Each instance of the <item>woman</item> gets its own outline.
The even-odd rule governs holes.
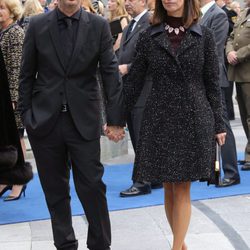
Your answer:
[[[25,193],[25,185],[32,177],[32,169],[29,163],[25,163],[19,137],[10,96],[9,87],[3,56],[0,49],[0,183],[5,184],[0,187],[0,197],[7,191],[11,189],[13,183],[23,185],[22,191],[19,196],[13,197],[16,199],[20,197],[22,193]]]
[[[18,98],[19,78],[20,68],[22,52],[22,48],[24,37],[24,32],[22,28],[17,24],[17,20],[19,20],[22,14],[22,8],[21,4],[19,0],[0,0],[0,43],[6,68],[12,105],[15,115],[16,122],[19,134],[24,156],[26,151],[23,137],[24,133],[24,129],[17,107]],[[4,200],[9,201],[16,198],[21,196],[19,195],[24,191],[24,186],[20,185],[13,185],[11,195]],[[0,186],[0,192],[6,187],[4,186]]]
[[[81,0],[81,5],[85,11],[95,14],[96,14],[96,12],[93,6],[91,1],[89,0]]]
[[[44,12],[44,10],[39,1],[40,0],[26,0],[24,6],[23,11],[23,15],[19,23],[19,24],[26,32],[30,19],[30,17],[40,14]]]
[[[109,22],[113,22],[119,20],[120,22],[120,26],[121,28],[119,33],[113,34],[113,47],[115,52],[117,53],[120,47],[120,45],[122,34],[122,30],[128,25],[129,19],[128,15],[125,8],[124,0],[109,0],[108,3],[109,18]]]
[[[200,14],[199,3],[195,0],[156,0],[155,10],[153,18],[153,25],[143,32],[137,44],[137,54],[130,71],[127,79],[124,83],[125,97],[128,112],[132,108],[140,95],[146,73],[152,76],[153,83],[151,92],[147,100],[142,123],[140,137],[136,153],[135,165],[133,179],[137,181],[163,182],[165,194],[165,209],[167,218],[173,233],[173,243],[172,250],[186,250],[185,237],[190,221],[191,211],[190,190],[191,182],[199,180],[210,181],[212,174],[215,143],[215,137],[220,145],[224,144],[225,138],[225,128],[223,123],[219,83],[219,68],[213,36],[208,29],[199,25],[198,21]]]

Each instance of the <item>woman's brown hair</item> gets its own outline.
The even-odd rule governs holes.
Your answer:
[[[182,19],[183,17],[183,23],[186,28],[190,27],[193,24],[197,22],[200,16],[200,6],[198,0],[184,0],[184,7],[183,14]],[[155,5],[155,9],[153,17],[152,22],[153,25],[158,24],[165,22],[166,22],[167,14],[167,12],[164,7],[162,3],[162,0],[156,0]]]

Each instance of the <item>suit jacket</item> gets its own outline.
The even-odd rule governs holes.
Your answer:
[[[220,86],[223,87],[228,87],[229,83],[227,77],[227,70],[225,66],[224,51],[225,45],[227,38],[229,26],[228,19],[226,14],[221,8],[216,5],[218,4],[214,4],[205,14],[200,20],[200,24],[205,26],[211,29],[212,30],[214,35],[217,48],[217,51],[219,59],[220,79]]]
[[[70,61],[67,67],[65,65],[64,55],[57,22],[57,15],[56,10],[31,18],[29,26],[25,37],[21,70],[20,79],[20,107],[22,111],[24,123],[28,132],[38,136],[44,136],[52,129],[60,113],[63,90],[65,91],[70,112],[77,129],[83,137],[88,140],[96,139],[100,137],[101,120],[100,111],[100,98],[98,84],[96,78],[96,70],[99,62],[100,71],[102,75],[104,91],[107,98],[107,124],[111,125],[124,126],[124,120],[122,87],[119,81],[118,64],[112,48],[112,39],[108,22],[101,17],[94,15],[82,10],[78,28],[74,50]]]
[[[250,70],[249,72],[250,66],[250,13],[246,16],[248,8],[242,12],[242,13],[235,25],[233,31],[228,39],[226,47],[226,54],[227,54],[232,51],[236,51],[237,52],[237,56],[239,63],[235,65],[230,65],[229,63],[228,74],[229,80],[239,82],[250,82]]]
[[[147,11],[140,19],[127,39],[126,40],[126,35],[128,31],[128,25],[123,31],[123,33],[120,45],[119,56],[119,60],[118,58],[119,65],[124,64],[128,64],[128,69],[130,69],[133,60],[136,54],[136,44],[140,34],[147,28],[150,26],[149,21],[150,15]],[[142,93],[135,106],[138,107],[144,107],[145,105],[148,94],[150,92],[152,83],[149,76],[145,79],[144,89],[143,87]],[[127,76],[126,75],[123,77],[123,81],[126,81]]]

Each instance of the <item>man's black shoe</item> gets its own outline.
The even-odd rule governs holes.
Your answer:
[[[244,160],[239,160],[237,161],[239,165],[243,165],[248,161]]]
[[[234,185],[240,184],[240,179],[223,179],[220,184],[215,186],[218,187],[228,187]]]
[[[151,189],[159,189],[163,187],[163,184],[158,182],[151,182]]]
[[[124,191],[120,192],[120,197],[129,197],[143,195],[152,193],[151,192],[151,188],[149,184],[144,184],[143,186],[137,187],[136,187],[133,185],[128,189]]]
[[[250,162],[246,162],[241,168],[241,170],[245,171],[249,171],[250,169]]]

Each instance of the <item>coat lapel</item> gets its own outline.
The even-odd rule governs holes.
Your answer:
[[[158,45],[167,51],[168,53],[169,54],[174,57],[174,54],[170,41],[167,36],[164,25],[163,24],[153,27],[152,32],[151,30],[151,35],[155,37],[154,39]]]
[[[81,16],[79,22],[79,23],[76,40],[75,45],[70,62],[67,69],[67,72],[69,72],[74,64],[82,48],[83,47],[84,47],[87,42],[88,35],[89,31],[89,19],[88,15],[86,11],[82,10]]]
[[[184,53],[187,49],[189,49],[194,46],[197,46],[197,41],[194,36],[190,30],[187,30],[185,35],[182,41],[181,42],[181,43],[176,52],[176,55],[180,55]]]
[[[64,69],[65,70],[66,70],[65,65],[63,49],[61,39],[60,41],[60,36],[58,27],[56,10],[55,10],[50,13],[50,16],[48,20],[49,22],[49,30],[51,39],[57,55],[61,64]]]

